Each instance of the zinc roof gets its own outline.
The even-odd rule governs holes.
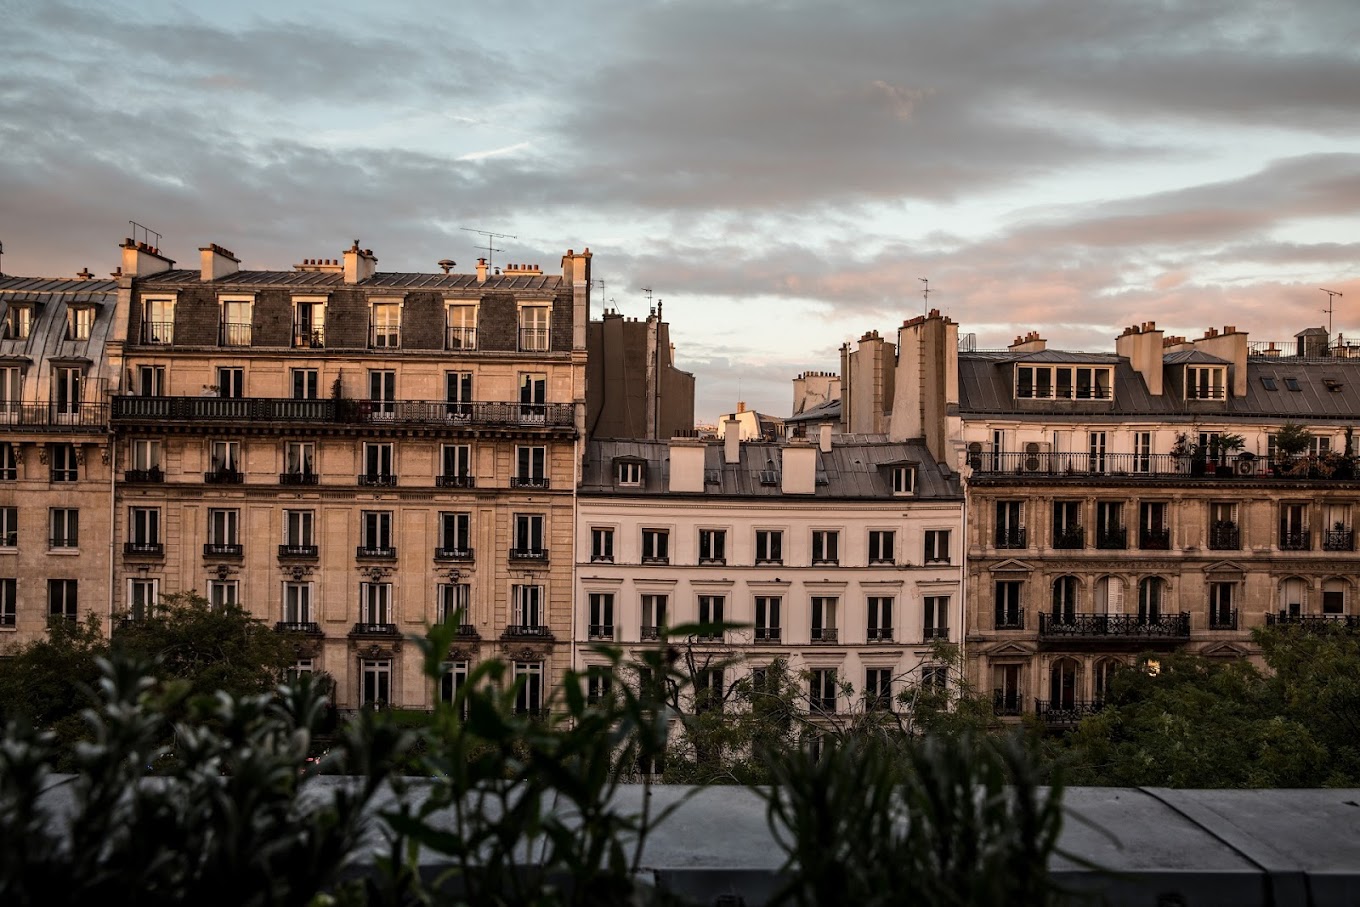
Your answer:
[[[358,289],[453,290],[485,292],[508,291],[556,291],[564,284],[561,275],[490,275],[480,284],[475,274],[454,274],[410,272],[378,272],[369,278],[356,284],[345,284],[342,273],[331,271],[289,271],[239,271],[226,275],[210,283],[217,287],[354,288]],[[143,278],[142,283],[148,285],[202,284],[200,270],[177,269]]]

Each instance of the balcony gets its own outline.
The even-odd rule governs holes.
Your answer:
[[[1041,612],[1039,616],[1039,635],[1041,642],[1060,641],[1067,644],[1083,641],[1089,643],[1128,643],[1134,645],[1147,645],[1154,642],[1180,642],[1190,639],[1190,618],[1187,612],[1146,617],[1135,614],[1108,614],[1082,613],[1055,615]]]
[[[866,631],[866,639],[870,642],[892,642],[894,635],[893,627],[869,627]]]
[[[311,636],[322,636],[323,632],[317,622],[313,621],[278,621],[275,625],[275,631],[280,632],[299,633]]]
[[[205,484],[242,484],[244,480],[244,474],[238,470],[221,468],[212,470],[204,473],[203,478]]]
[[[1139,548],[1143,550],[1171,550],[1170,529],[1161,529],[1145,528],[1140,530],[1139,537]]]
[[[355,559],[382,560],[395,560],[397,557],[397,549],[393,546],[373,546],[361,545],[356,548]]]
[[[522,352],[547,352],[550,348],[550,330],[546,328],[520,328],[518,334],[518,349]]]
[[[446,350],[463,350],[467,351],[476,350],[477,346],[477,329],[468,327],[447,327],[446,332]]]
[[[813,566],[839,566],[839,561],[838,557],[834,557],[818,556],[814,555],[811,560]]]
[[[927,627],[923,628],[923,640],[927,642],[942,640],[948,640],[949,636],[949,628],[946,626],[937,626],[933,627]]]
[[[469,547],[437,547],[434,552],[434,559],[441,561],[460,561],[469,562],[474,560],[474,549]]]
[[[219,345],[233,347],[249,347],[252,343],[252,325],[248,323],[223,323],[220,327]]]
[[[513,476],[511,479],[510,487],[516,489],[526,489],[545,490],[550,487],[550,479],[546,476]]]
[[[369,349],[396,349],[401,347],[401,332],[399,327],[394,325],[375,325],[370,328],[369,339]]]
[[[781,566],[784,564],[782,557],[765,557],[757,556],[755,559],[755,566]]]
[[[778,627],[756,627],[754,630],[754,639],[758,642],[781,642],[782,630]]]
[[[305,324],[295,324],[292,337],[292,348],[323,349],[325,345],[325,331],[323,327],[318,327]]]
[[[460,623],[456,630],[456,638],[463,639],[480,639],[480,634],[475,625],[467,623]]]
[[[1209,532],[1208,547],[1213,550],[1236,550],[1240,548],[1241,536],[1240,527],[1234,522],[1220,521],[1212,524]]]
[[[519,638],[552,640],[554,638],[547,625],[537,624],[512,624],[506,626],[502,638]]]
[[[174,337],[174,321],[145,321],[140,324],[139,342],[146,345],[169,345],[173,343]]]
[[[441,475],[436,477],[436,486],[446,488],[456,488],[471,489],[476,487],[476,480],[474,476],[468,475]]]
[[[207,543],[203,545],[203,553],[204,557],[230,557],[234,558],[243,556],[243,545],[239,543]]]
[[[829,644],[834,644],[838,642],[838,628],[828,627],[813,627],[811,633],[811,640],[814,643]]]
[[[396,487],[397,483],[397,476],[391,473],[379,472],[375,473],[367,472],[356,476],[356,484],[362,487]]]
[[[300,472],[285,472],[279,474],[279,484],[285,486],[296,486],[317,485],[319,480],[317,473],[310,471],[304,471]]]
[[[653,641],[661,639],[661,626],[652,626],[644,625],[640,627],[640,632],[639,636],[641,641]]]
[[[1025,528],[997,528],[995,535],[995,547],[999,549],[1022,549],[1027,547],[1027,534]]]
[[[1047,477],[1082,478],[1090,476],[1117,477],[1169,476],[1176,475],[1197,479],[1257,479],[1274,475],[1267,458],[1248,455],[1236,455],[1219,464],[1196,460],[1187,455],[1159,454],[1112,453],[1096,456],[1083,452],[1013,452],[987,453],[971,453],[969,461],[974,477]]]
[[[1306,551],[1311,549],[1311,534],[1308,530],[1294,531],[1288,531],[1281,528],[1279,539],[1279,549],[1283,551]]]
[[[544,548],[518,547],[513,547],[508,551],[510,561],[529,561],[546,563],[548,560],[548,550]]]
[[[131,557],[152,557],[157,558],[164,557],[164,544],[159,542],[139,541],[129,541],[124,544],[124,555]]]
[[[527,405],[505,402],[483,402],[451,404],[446,401],[384,401],[377,403],[344,399],[242,398],[143,396],[118,396],[113,399],[111,417],[121,424],[148,424],[158,426],[175,422],[215,424],[237,424],[282,423],[292,425],[362,424],[413,426],[443,426],[452,425],[575,428],[575,403],[550,403]],[[45,404],[7,404],[0,411],[0,427],[6,424],[58,428],[107,426],[110,414],[105,404],[79,404],[73,412],[57,414],[56,407]]]
[[[1081,549],[1085,547],[1084,527],[1074,526],[1059,530],[1055,528],[1052,547],[1056,549]]]
[[[399,629],[395,623],[379,622],[365,622],[361,621],[353,625],[349,633],[350,636],[369,637],[396,637],[400,635]]]
[[[165,478],[164,471],[158,467],[147,469],[129,469],[124,471],[124,482],[130,484],[156,484],[164,482]]]
[[[998,608],[994,615],[994,630],[1025,630],[1025,609],[1011,608]]]
[[[109,422],[109,410],[107,404],[93,403],[34,403],[0,402],[0,430],[9,427],[17,427],[34,431],[106,430]]]
[[[1354,550],[1354,533],[1351,529],[1337,528],[1323,532],[1323,551],[1344,551],[1348,552]]]
[[[291,558],[309,558],[313,559],[319,557],[319,551],[318,546],[311,544],[283,544],[278,546],[278,557],[286,559]]]
[[[1024,697],[1017,692],[997,690],[994,693],[993,706],[994,714],[999,717],[1014,717],[1022,714],[1024,707]]]
[[[1209,613],[1209,630],[1238,630],[1238,613],[1236,609],[1226,610],[1220,609],[1216,610],[1211,607]]]
[[[1055,701],[1035,700],[1035,714],[1049,729],[1070,728],[1080,723],[1082,719],[1098,712],[1103,706],[1103,700],[1061,700]]]
[[[725,557],[706,557],[702,556],[698,558],[698,564],[702,566],[722,566],[726,565],[726,561]]]
[[[1127,529],[1123,527],[1109,527],[1104,529],[1098,529],[1096,535],[1096,548],[1103,550],[1123,550],[1127,548]]]
[[[588,626],[588,638],[594,640],[606,640],[611,641],[615,639],[615,627],[611,624],[597,624]]]
[[[1266,626],[1296,626],[1306,630],[1324,630],[1333,627],[1349,630],[1360,630],[1360,615],[1328,614],[1291,614],[1286,611],[1275,613],[1267,613],[1266,618]]]

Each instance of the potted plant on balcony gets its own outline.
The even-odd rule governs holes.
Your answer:
[[[1229,454],[1242,450],[1245,446],[1245,439],[1241,434],[1233,433],[1221,433],[1210,441],[1210,454],[1214,460],[1216,475],[1233,475],[1233,468],[1226,462]]]
[[[1193,471],[1193,461],[1196,457],[1198,445],[1194,444],[1186,433],[1182,432],[1176,434],[1175,441],[1169,453],[1176,458],[1177,472],[1188,473]]]
[[[1276,475],[1283,473],[1291,475],[1298,475],[1296,460],[1311,446],[1313,438],[1311,434],[1304,426],[1294,423],[1285,423],[1275,435],[1276,462],[1271,466]],[[1304,465],[1305,474],[1308,467]]]

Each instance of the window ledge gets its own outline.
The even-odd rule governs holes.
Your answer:
[[[81,552],[79,548],[49,548],[47,552],[49,555],[64,556],[78,556]]]

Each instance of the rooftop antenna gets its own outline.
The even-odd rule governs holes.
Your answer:
[[[920,277],[917,279],[924,284],[923,297],[923,315],[928,315],[928,298],[931,292],[929,285],[929,279],[924,277]]]
[[[493,240],[508,238],[513,239],[518,239],[515,235],[504,234],[472,228],[460,227],[463,231],[476,233],[486,237],[486,243],[487,261],[488,267],[493,267],[492,253],[505,250],[493,247]]]
[[[149,228],[129,219],[129,223],[132,228],[133,234],[132,238],[136,240],[139,229],[142,234],[142,242],[147,244],[158,250],[163,235]],[[155,244],[150,242],[149,237],[154,235],[156,238]]]
[[[3,252],[3,243],[4,242],[0,241],[0,264],[2,264]],[[0,267],[0,277],[3,277],[3,269],[4,268]]]
[[[652,288],[648,287],[643,287],[639,289],[646,294],[648,301],[649,313],[653,315],[655,314],[655,309],[652,304],[653,294]]]
[[[1328,295],[1328,308],[1324,310],[1329,315],[1328,330],[1329,339],[1332,332],[1334,305],[1334,299],[1337,297],[1343,297],[1342,293],[1338,291],[1334,291],[1324,288],[1318,288]]]
[[[601,292],[601,305],[602,313],[607,310],[607,305],[608,301],[606,291],[606,281],[602,278],[596,278],[595,281],[600,286]]]

